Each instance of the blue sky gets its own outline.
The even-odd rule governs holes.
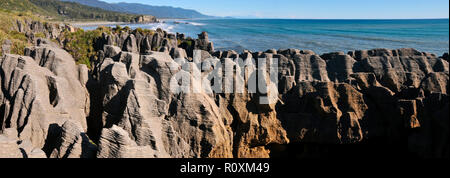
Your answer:
[[[134,2],[153,5],[163,5],[193,9],[208,15],[241,17],[248,18],[283,18],[318,19],[392,19],[425,18],[449,18],[449,0],[101,0],[108,2]]]

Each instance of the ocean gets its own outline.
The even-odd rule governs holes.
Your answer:
[[[414,48],[421,51],[430,52],[439,55],[449,51],[449,19],[393,20],[301,20],[279,19],[212,19],[208,20],[164,20],[166,23],[148,24],[128,24],[132,29],[137,27],[154,29],[160,28],[173,33],[178,32],[194,38],[203,31],[208,32],[210,41],[213,41],[216,50],[225,50],[232,49],[238,51],[246,49],[253,51],[264,51],[268,49],[285,49],[289,48],[306,49],[314,51],[319,54],[330,52],[358,50],[362,49],[385,48],[395,49],[400,48]],[[89,30],[96,27],[82,27]]]

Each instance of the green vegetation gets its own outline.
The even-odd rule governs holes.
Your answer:
[[[108,34],[114,33],[131,32],[130,27],[125,27],[117,26],[116,28],[104,27],[100,27],[95,30],[85,31],[81,29],[74,32],[71,32],[67,30],[63,32],[63,48],[71,54],[78,64],[85,64],[91,69],[91,61],[96,59],[98,49],[93,48],[97,45],[95,43],[101,37],[104,32]],[[45,24],[46,22],[37,17],[28,14],[2,10],[0,9],[0,30],[0,46],[8,39],[12,42],[10,53],[15,54],[23,55],[25,47],[32,45],[31,44],[24,33],[17,32],[16,22],[20,21],[24,22],[26,20],[40,21]],[[34,33],[35,37],[45,38],[46,37],[44,33]],[[138,33],[154,33],[154,31],[140,29]],[[50,39],[58,44],[60,43],[54,39]],[[2,55],[0,49],[0,56]]]
[[[95,30],[85,31],[81,29],[77,30],[76,32],[72,32],[66,31],[64,33],[65,38],[64,49],[70,53],[74,58],[78,64],[86,64],[88,68],[92,68],[90,61],[96,59],[97,54],[95,48],[94,50],[95,43],[98,39],[102,37],[102,32],[111,33],[111,29],[106,27],[100,27]]]
[[[12,12],[29,13],[36,14],[40,16],[45,17],[50,20],[63,21],[105,21],[128,22],[134,22],[139,15],[130,14],[104,10],[100,8],[93,7],[87,6],[72,2],[68,2],[57,0],[0,0],[0,7],[3,11]]]
[[[24,21],[41,21],[44,25],[48,23],[41,19],[52,20],[75,20],[80,21],[80,20],[125,21],[133,21],[139,15],[133,15],[103,10],[98,8],[94,8],[71,2],[64,2],[57,0],[0,0],[0,46],[7,40],[11,40],[11,53],[16,54],[23,55],[24,49],[32,44],[24,33],[18,32],[17,21],[24,22],[21,24],[28,24]],[[85,31],[81,29],[74,32],[64,31],[61,37],[63,42],[63,48],[72,55],[78,64],[85,64],[91,69],[91,61],[96,60],[98,49],[94,48],[99,45],[95,44],[104,32],[109,34],[114,33],[131,32],[132,30],[127,25],[126,27],[116,26],[115,28],[105,27],[100,27],[95,30]],[[133,32],[135,33],[148,34],[153,35],[156,31],[139,28]],[[38,38],[46,38],[45,33],[35,33],[34,36]],[[58,44],[61,43],[53,39],[49,39]]]
[[[154,30],[148,29],[143,29],[139,27],[140,28],[137,28],[135,29],[137,33],[139,33],[145,35],[152,35],[156,33]]]
[[[64,31],[64,38],[67,40],[63,47],[66,50],[71,54],[78,63],[86,64],[89,67],[91,67],[90,62],[90,58],[95,58],[96,54],[95,50],[93,48],[95,40],[99,38],[103,32],[111,33],[111,28],[103,27],[99,27],[98,29],[90,31],[84,31],[81,29],[76,31],[72,33],[68,31]],[[0,45],[2,45],[6,40],[10,40],[12,44],[11,47],[11,53],[16,54],[23,55],[24,51],[26,47],[31,45],[24,33],[17,32],[16,21],[18,20],[22,22],[26,20],[43,21],[38,18],[34,16],[27,14],[2,10],[0,8],[0,19],[2,19],[0,22]],[[45,38],[45,33],[34,33],[35,37],[40,37]],[[52,39],[56,43],[60,43]],[[0,49],[0,56],[2,55]]]
[[[85,31],[81,29],[77,30],[76,32],[72,32],[66,31],[64,33],[65,40],[63,48],[71,54],[74,58],[78,64],[86,64],[88,68],[92,68],[91,61],[97,60],[97,51],[100,49],[95,49],[96,43],[102,37],[102,33],[110,34],[115,33],[129,32],[132,30],[128,26],[124,27],[118,25],[114,28],[101,26],[94,30]],[[154,33],[154,31],[150,30],[142,30],[143,33]],[[136,30],[136,32],[141,32],[141,30]]]
[[[115,33],[128,32],[131,30],[128,26],[122,27],[120,25],[116,25],[116,27],[111,30],[115,32]]]
[[[59,20],[95,20],[110,21],[129,22],[133,22],[137,16],[137,15],[128,14],[110,11],[105,10],[98,8],[82,5],[77,3],[69,2],[64,2],[57,0],[29,0],[30,2],[43,9],[51,13],[53,17]]]
[[[4,43],[6,39],[10,40],[12,44],[11,47],[11,53],[16,54],[23,54],[24,50],[24,48],[30,44],[27,39],[24,33],[21,33],[16,30],[15,23],[18,21],[22,21],[22,22],[26,19],[37,20],[39,19],[31,15],[31,13],[21,13],[12,11],[8,11],[0,9],[0,46]],[[1,0],[0,3],[5,3],[5,0]],[[0,49],[0,56],[2,55]]]
[[[168,6],[153,6],[145,4],[139,3],[117,3],[119,4],[113,3],[108,3],[103,0],[64,0],[66,1],[77,2],[81,4],[101,8],[107,10],[136,14],[152,15],[161,18],[174,18],[178,19],[201,18],[210,18],[212,17],[200,13],[194,10],[179,8],[172,7]],[[120,0],[123,2],[128,2],[124,0]]]
[[[46,35],[43,33],[36,33],[33,35],[37,38],[46,38]]]
[[[17,25],[17,21],[25,22],[25,20],[30,21],[40,21],[44,23],[48,23],[41,19],[61,21],[84,21],[82,20],[116,21],[133,22],[138,15],[134,15],[110,11],[100,9],[71,2],[64,2],[57,0],[0,0],[0,46],[7,40],[11,40],[11,53],[16,54],[23,55],[24,48],[31,45],[24,33],[18,32]],[[78,63],[86,64],[90,68],[90,61],[95,59],[96,55],[95,42],[100,37],[103,32],[112,33],[112,30],[119,33],[123,31],[132,31],[129,27],[118,27],[114,29],[104,27],[100,27],[96,30],[88,31],[79,30],[75,32],[64,31],[64,35],[65,42],[63,48],[69,52]],[[34,33],[35,37],[42,38],[47,36],[43,33]],[[141,33],[153,33],[152,31],[140,29]],[[58,42],[54,39],[50,40]]]
[[[186,43],[187,46],[192,46],[193,42],[191,39],[188,39],[183,42]]]
[[[11,12],[30,13],[37,13],[43,15],[50,15],[45,10],[39,7],[27,0],[0,0],[0,9],[7,12]]]

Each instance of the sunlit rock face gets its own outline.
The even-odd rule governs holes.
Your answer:
[[[448,55],[441,57],[412,49],[380,49],[329,53],[320,55],[308,50],[291,49],[260,52],[245,51],[240,54],[235,51],[215,51],[206,33],[199,34],[199,39],[188,41],[184,38],[159,30],[152,34],[142,34],[138,32],[115,34],[105,34],[95,43],[98,56],[90,70],[84,65],[77,65],[67,52],[48,41],[26,49],[24,56],[6,54],[0,58],[0,112],[0,157],[36,157],[69,158],[78,157],[129,158],[262,158],[282,156],[295,157],[312,157],[329,156],[335,146],[374,144],[393,148],[379,151],[393,154],[399,152],[423,158],[440,158],[449,156],[448,87],[449,72]],[[217,83],[203,81],[201,77],[207,77],[215,73],[211,63],[224,65],[224,70],[233,72],[232,78],[224,78],[219,88],[226,92],[217,92]],[[254,59],[277,59],[276,84],[272,83],[274,73],[255,73],[260,65]],[[190,92],[174,92],[172,86],[180,81],[172,81],[176,75],[198,73],[200,78],[189,76]],[[250,83],[255,80],[255,84],[263,84],[265,92],[255,91]],[[265,96],[275,102],[263,103]],[[371,150],[358,150],[365,154],[372,154]],[[193,54],[202,54],[198,59]]]

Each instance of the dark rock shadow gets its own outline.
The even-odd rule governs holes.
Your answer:
[[[57,144],[58,143],[61,136],[62,130],[62,128],[57,124],[50,124],[49,126],[47,135],[44,146],[42,149],[46,154],[47,157],[51,157],[50,156],[54,148],[56,148]]]

